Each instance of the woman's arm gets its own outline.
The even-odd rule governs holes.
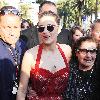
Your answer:
[[[30,54],[26,51],[25,55],[24,55],[22,63],[21,74],[20,79],[19,86],[17,94],[17,99],[15,100],[25,100],[27,89],[30,76],[30,72],[31,68],[32,64],[31,66],[32,60],[32,55]]]

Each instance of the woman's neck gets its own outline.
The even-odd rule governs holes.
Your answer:
[[[56,43],[52,43],[54,44],[46,44],[48,45],[44,44],[43,43],[43,47],[45,51],[55,51],[56,49]]]

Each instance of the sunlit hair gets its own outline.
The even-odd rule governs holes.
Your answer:
[[[44,2],[40,4],[39,8],[39,12],[41,12],[42,8],[45,4],[52,5],[56,7],[55,3],[50,1],[44,1]]]
[[[95,29],[95,25],[96,23],[100,23],[100,19],[95,19],[97,20],[94,20],[90,27],[92,31]]]
[[[95,39],[91,36],[87,36],[83,37],[80,37],[82,38],[78,39],[74,45],[74,50],[77,51],[79,49],[83,42],[87,41],[96,43],[96,47],[97,45],[97,43]]]
[[[60,25],[60,17],[58,15],[51,11],[46,11],[44,12],[40,14],[39,14],[38,18],[40,19],[45,16],[50,16],[54,17],[58,25]]]

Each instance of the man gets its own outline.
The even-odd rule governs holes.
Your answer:
[[[19,40],[20,33],[21,27],[21,23],[20,14],[18,10],[14,7],[10,6],[5,6],[0,9],[0,100],[15,100],[18,86],[19,77],[19,73],[20,67],[22,56],[24,52],[25,48],[25,45],[23,41]]]
[[[28,49],[34,47],[32,46],[37,46],[35,45],[40,44],[38,43],[42,41],[40,40],[39,39],[39,38],[37,34],[37,31],[36,26],[33,26],[32,28],[22,31],[21,35],[22,33],[22,36],[25,36],[27,41],[27,45]],[[44,2],[40,4],[39,9],[39,14],[43,13],[45,11],[51,11],[57,14],[58,12],[57,13],[57,8],[55,4],[56,3],[54,3],[50,1],[44,1]],[[70,45],[71,45],[71,38],[69,30],[65,29],[60,29],[60,33],[57,38],[57,42],[60,43],[64,43]]]

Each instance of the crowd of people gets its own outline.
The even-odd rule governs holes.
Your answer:
[[[39,8],[38,21],[37,26],[31,25],[28,20],[21,19],[20,13],[15,7],[11,6],[5,6],[0,9],[0,100],[100,100],[100,67],[99,69],[100,61],[100,19],[96,19],[91,25],[89,33],[90,34],[86,34],[80,26],[73,26],[70,30],[61,28],[60,23],[60,18],[58,14],[56,4],[50,1],[44,1]]]

